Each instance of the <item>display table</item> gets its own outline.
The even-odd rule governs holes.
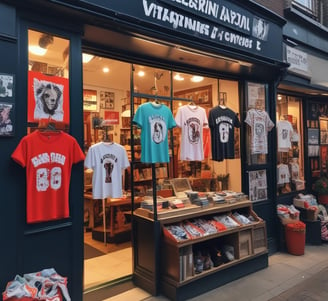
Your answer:
[[[89,212],[89,227],[92,228],[92,231],[101,232],[105,245],[109,239],[114,238],[116,234],[126,231],[131,231],[131,223],[125,223],[125,215],[131,215],[132,204],[131,197],[113,198],[102,199],[102,206],[103,218],[103,227],[95,227],[95,223],[93,202],[95,201],[92,196],[92,193],[84,193],[85,205]],[[142,200],[142,197],[135,197],[134,202],[135,208],[139,206]],[[106,219],[106,208],[110,209],[109,210],[109,223],[107,226]],[[97,240],[98,236],[96,235]]]
[[[135,210],[133,222],[133,235],[135,246],[133,280],[135,284],[153,295],[163,294],[171,300],[179,301],[188,300],[207,291],[251,273],[267,267],[268,263],[268,256],[266,226],[265,221],[258,217],[252,209],[252,202],[248,200],[220,204],[201,207],[192,205],[184,208],[159,211],[155,221],[152,213],[142,208]],[[209,220],[218,215],[230,215],[234,213],[239,213],[245,216],[252,216],[255,221],[246,225],[240,225],[213,233],[191,238],[186,238],[177,242],[174,237],[169,235],[168,230],[171,226],[186,224],[195,219]],[[218,245],[222,246],[227,244],[234,247],[234,259],[198,273],[194,273],[194,253],[196,249],[208,252],[213,249],[217,250]]]

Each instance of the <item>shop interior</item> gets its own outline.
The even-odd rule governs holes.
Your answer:
[[[135,195],[134,209],[140,206],[140,202],[152,194],[153,188],[152,170],[150,165],[140,163],[140,129],[132,127],[134,146],[131,150],[131,99],[133,99],[132,107],[135,113],[139,105],[157,98],[163,103],[172,108],[174,116],[179,106],[193,102],[209,111],[213,107],[218,105],[221,97],[221,103],[239,113],[238,82],[198,76],[192,74],[127,63],[103,57],[94,56],[91,61],[83,65],[84,98],[83,102],[84,108],[85,147],[86,151],[90,145],[103,141],[112,141],[124,146],[130,159],[134,156],[134,169],[132,179],[130,169],[125,170],[123,199],[127,201],[116,207],[117,200],[92,200],[90,191],[92,170],[85,170],[85,221],[86,225],[85,238],[85,244],[101,251],[104,255],[94,258],[85,260],[85,287],[92,286],[112,280],[112,275],[106,274],[115,270],[115,277],[123,277],[132,274],[132,252],[131,248],[129,212],[131,212],[131,184]],[[170,162],[166,164],[156,164],[156,187],[158,197],[170,197],[174,193],[168,179],[179,178],[188,178],[193,191],[216,191],[230,189],[239,192],[241,188],[240,163],[240,154],[239,143],[235,147],[235,159],[218,162],[211,161],[209,154],[203,161],[190,162],[179,160],[179,149],[180,129],[176,128],[169,134],[173,136],[170,148]],[[104,223],[108,224],[107,237],[104,233]],[[134,84],[134,91],[130,91],[131,80]],[[115,269],[109,268],[107,264],[115,264]],[[103,208],[105,207],[106,217],[104,221]],[[239,142],[239,131],[235,133]],[[122,274],[118,274],[118,270],[122,270]],[[105,272],[99,272],[103,267]],[[95,271],[95,275],[88,278]],[[113,112],[118,118],[112,116]],[[131,79],[131,67],[133,70]]]

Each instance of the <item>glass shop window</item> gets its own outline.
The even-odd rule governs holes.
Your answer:
[[[277,118],[276,128],[277,136],[277,194],[280,195],[291,192],[305,189],[304,172],[304,157],[302,128],[302,119],[301,121],[302,112],[301,99],[295,97],[279,94],[277,96],[277,106],[276,110]]]
[[[54,126],[63,129],[68,128],[69,124],[69,40],[56,36],[51,33],[32,30],[28,30],[28,111],[28,125],[30,129]]]
[[[246,146],[247,161],[248,165],[267,164],[268,144],[268,136],[269,132],[273,129],[274,125],[266,109],[266,97],[267,86],[264,84],[248,82],[247,85],[247,109],[245,121],[247,125]]]

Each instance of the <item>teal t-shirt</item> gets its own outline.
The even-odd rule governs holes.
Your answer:
[[[170,109],[165,105],[148,102],[139,106],[133,119],[133,123],[137,125],[141,130],[141,162],[148,163],[169,162],[168,134],[168,130],[174,128],[176,125],[174,118]]]

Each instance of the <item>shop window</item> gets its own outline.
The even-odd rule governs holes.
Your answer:
[[[322,9],[322,1],[318,0],[293,0],[292,3],[293,7],[300,11],[306,15],[318,21],[320,21],[320,12]]]
[[[304,159],[302,127],[302,116],[301,99],[295,97],[279,94],[277,95],[277,106],[276,110],[277,118],[276,128],[277,136],[277,194],[280,195],[296,191],[302,190],[305,188],[304,175]]]
[[[274,125],[270,118],[268,113],[266,109],[266,90],[267,88],[265,84],[253,83],[249,82],[247,85],[247,109],[245,121],[247,125],[246,146],[247,163],[250,165],[267,164],[268,144],[268,133],[272,130]]]
[[[64,129],[68,128],[69,124],[69,85],[68,81],[69,77],[69,40],[57,36],[48,32],[41,32],[33,30],[28,30],[28,64],[29,68],[28,73],[28,124],[30,129],[47,126],[51,124]]]

